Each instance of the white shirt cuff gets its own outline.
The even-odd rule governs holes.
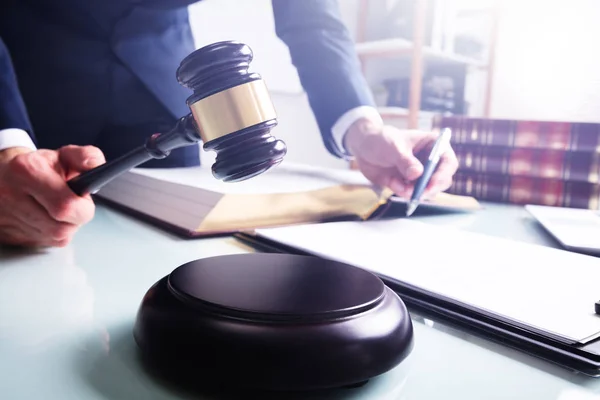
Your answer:
[[[0,130],[0,150],[15,147],[25,147],[35,151],[37,149],[31,138],[28,133],[20,129],[16,128],[10,128],[6,129]]]
[[[370,106],[361,106],[352,109],[343,114],[332,127],[332,135],[337,146],[342,152],[347,154],[349,153],[343,145],[343,140],[346,133],[353,123],[362,118],[366,118],[381,124],[383,124],[382,117],[376,109]]]

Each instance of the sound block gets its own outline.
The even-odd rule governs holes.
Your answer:
[[[180,266],[152,286],[142,300],[134,327],[134,338],[145,361],[169,371],[171,375],[187,375],[199,385],[221,382],[230,386],[281,391],[317,390],[359,385],[394,368],[409,355],[413,347],[413,327],[408,311],[400,298],[372,273],[346,264],[309,256],[282,254],[251,253],[199,259]]]

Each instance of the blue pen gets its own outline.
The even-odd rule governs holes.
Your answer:
[[[446,150],[447,146],[450,142],[451,132],[450,128],[445,128],[441,132],[432,149],[424,168],[423,174],[419,178],[416,184],[407,208],[406,216],[411,216],[420,203],[421,197],[438,165],[440,159],[442,155]]]

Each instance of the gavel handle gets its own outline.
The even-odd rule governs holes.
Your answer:
[[[200,137],[197,132],[192,115],[188,114],[187,116],[180,118],[173,128],[169,132],[155,134],[150,137],[145,144],[116,159],[85,172],[68,181],[67,184],[75,194],[82,196],[95,193],[112,180],[120,175],[141,164],[152,159],[161,159],[167,157],[173,149],[191,145],[200,141]]]

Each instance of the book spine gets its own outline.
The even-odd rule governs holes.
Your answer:
[[[586,152],[600,153],[600,123],[577,123],[553,121],[534,121],[499,119],[491,119],[457,116],[439,116],[433,120],[433,129],[449,128],[453,130],[452,144],[466,144],[484,146],[494,146]]]
[[[598,183],[600,174],[600,154],[524,148],[518,148],[494,146],[478,146],[458,144],[453,146],[459,163],[459,172],[505,174],[513,176],[519,176],[543,178],[549,178],[581,182]]]
[[[447,192],[451,194],[471,196],[479,200],[515,204],[529,204],[588,209],[599,209],[600,185],[587,182],[574,182],[555,179],[550,179],[494,174],[484,174],[457,172],[454,177],[453,184]]]

